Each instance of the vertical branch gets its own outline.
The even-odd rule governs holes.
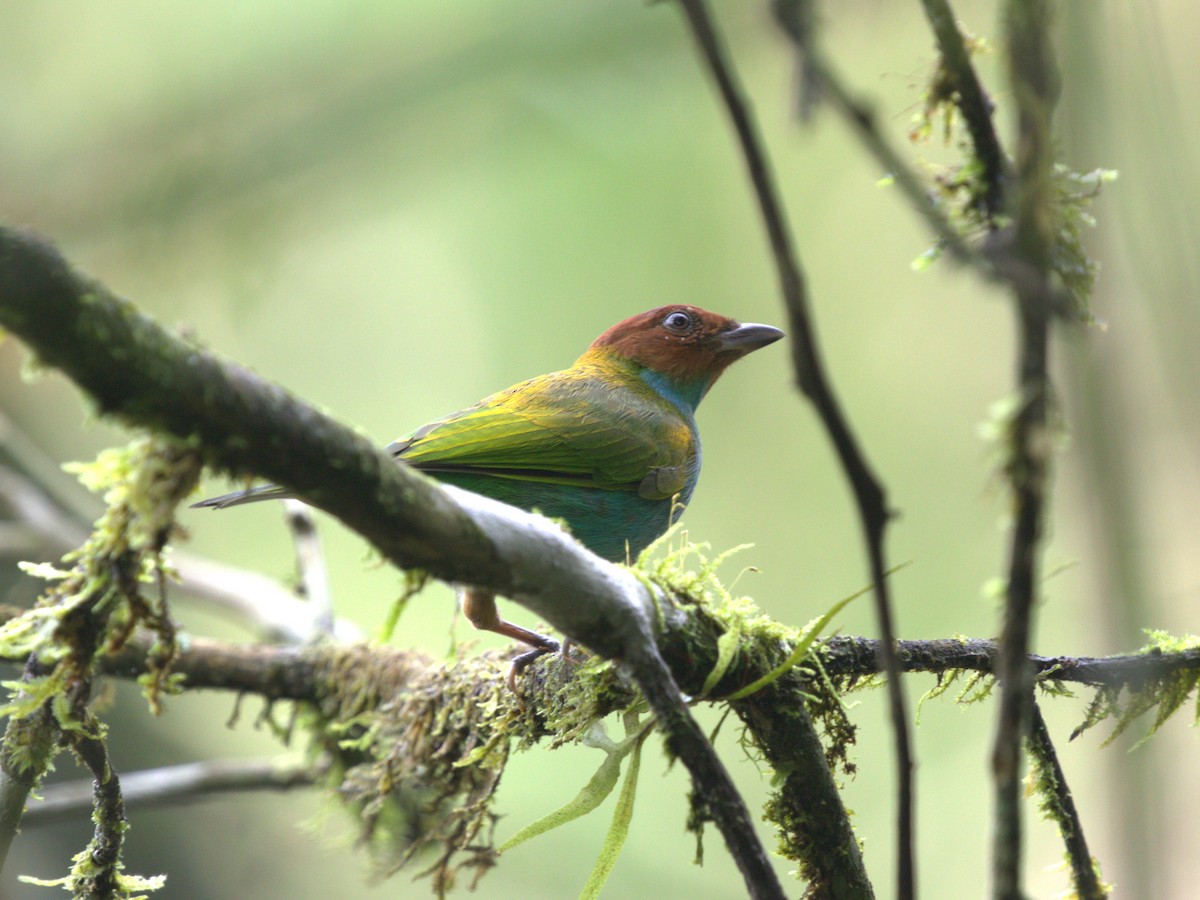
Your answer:
[[[122,868],[121,855],[124,834],[127,828],[124,803],[117,774],[113,768],[104,740],[88,732],[100,733],[101,725],[84,709],[79,709],[84,728],[64,736],[73,751],[93,775],[93,806],[94,834],[85,859],[77,864],[72,876],[71,887],[77,896],[104,898],[121,896],[118,880]]]
[[[329,638],[334,635],[335,621],[332,598],[324,555],[316,525],[315,516],[307,505],[297,500],[288,499],[283,501],[286,524],[292,535],[296,559],[299,588],[312,610],[312,620],[311,633],[307,636],[309,640]]]
[[[1019,406],[1011,424],[1007,474],[1012,488],[1014,511],[998,672],[1000,683],[998,719],[992,757],[995,797],[993,844],[993,897],[1021,898],[1021,747],[1030,725],[1033,683],[1033,669],[1027,657],[1032,629],[1032,611],[1036,600],[1050,444],[1048,409],[1051,388],[1048,370],[1049,332],[1055,306],[1049,277],[1053,208],[1051,117],[1059,89],[1049,41],[1050,17],[1046,0],[1009,0],[1004,9],[1009,74],[1017,115],[1017,152],[1014,189],[1008,204],[1015,224],[1007,260],[999,267],[1024,274],[1013,279],[1018,323],[1017,387]]]
[[[913,765],[906,702],[902,689],[883,544],[889,516],[884,489],[869,466],[844,415],[824,369],[809,309],[805,282],[774,185],[771,170],[749,110],[704,0],[679,0],[698,48],[713,78],[733,126],[761,212],[776,266],[779,283],[789,316],[793,362],[799,388],[813,404],[830,437],[855,497],[863,531],[880,633],[880,667],[888,678],[890,717],[895,741],[898,791],[897,818],[897,851],[898,895],[904,899],[915,895],[913,815]]]

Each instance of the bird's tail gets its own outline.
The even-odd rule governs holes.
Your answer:
[[[294,494],[284,488],[274,485],[263,485],[211,498],[191,504],[191,508],[204,508],[223,509],[227,507],[268,500],[277,500],[293,498]]]

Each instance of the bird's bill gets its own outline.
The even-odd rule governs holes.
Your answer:
[[[714,336],[718,342],[718,352],[743,355],[766,346],[784,337],[784,332],[772,326],[753,323],[746,323]]]

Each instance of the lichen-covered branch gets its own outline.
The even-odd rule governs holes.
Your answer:
[[[399,772],[429,767],[424,746],[438,749],[440,765],[454,762],[447,747],[488,747],[479,760],[502,765],[501,748],[516,740],[518,748],[549,737],[553,743],[571,739],[596,718],[624,708],[635,699],[610,667],[589,665],[555,655],[540,659],[520,681],[521,703],[505,688],[506,657],[492,652],[449,666],[416,653],[382,646],[273,647],[188,638],[173,664],[183,689],[221,689],[274,701],[297,700],[312,708],[323,724],[313,733],[338,735],[338,723],[377,723],[374,745],[389,762],[383,771],[372,751],[336,770],[367,809],[392,802],[389,794],[379,788]],[[729,701],[770,769],[783,775],[765,813],[779,833],[779,853],[798,862],[800,872],[821,897],[868,897],[871,890],[829,767],[851,767],[853,729],[812,668],[804,666],[750,697]],[[1029,657],[1040,681],[1057,689],[1076,684],[1103,692],[1104,713],[1117,717],[1117,727],[1162,705],[1155,725],[1193,694],[1200,679],[1200,651],[1161,636],[1140,653],[1107,658]],[[717,618],[708,602],[698,606],[689,601],[667,606],[660,646],[682,688],[698,696],[717,663],[717,644],[733,620]],[[898,642],[905,671],[937,675],[943,684],[969,675],[990,680],[999,646],[994,641],[949,639]],[[764,627],[739,636],[739,657],[710,690],[714,703],[771,669],[793,649],[783,630]],[[818,655],[831,684],[841,691],[868,680],[878,672],[878,641],[838,636],[819,643]],[[153,636],[136,634],[118,654],[100,659],[98,672],[134,680],[148,671]],[[454,741],[439,731],[425,744],[413,741],[435,714],[456,726]],[[455,712],[460,701],[492,712],[486,723]],[[451,779],[442,788],[483,790],[486,781],[466,787]],[[490,865],[490,854],[470,855],[467,865]],[[486,825],[486,805],[478,797],[472,809]],[[811,717],[818,717],[827,738],[817,741]],[[0,607],[0,624],[21,611]],[[1129,698],[1119,709],[1112,705],[1121,691]],[[449,765],[447,776],[459,777],[459,768]]]
[[[171,667],[189,689],[213,689],[252,694],[270,700],[319,700],[317,659],[350,652],[343,665],[364,665],[368,659],[379,660],[389,674],[380,690],[405,680],[413,669],[428,664],[426,657],[409,651],[372,645],[353,645],[305,647],[236,643],[190,636]],[[1152,645],[1142,652],[1108,657],[1028,656],[1038,680],[1059,684],[1143,692],[1161,680],[1200,671],[1200,648],[1165,653]],[[993,674],[1000,644],[993,640],[951,638],[926,640],[901,640],[896,643],[904,672],[940,675],[960,673]],[[816,644],[825,673],[850,685],[879,673],[878,640],[835,635]],[[682,621],[668,622],[659,644],[684,688],[701,684],[710,670],[705,668],[705,654],[695,655]],[[153,636],[136,634],[120,652],[100,659],[98,673],[132,680],[146,673]],[[543,684],[547,672],[563,664],[569,672],[574,664],[551,655],[538,661],[521,682],[522,694],[536,706],[544,706],[544,693],[558,684]],[[0,625],[20,614],[18,608],[0,606]],[[600,715],[615,711],[619,706],[601,707]],[[779,652],[791,651],[785,642]]]
[[[0,420],[0,502],[0,506],[9,510],[12,518],[2,524],[7,538],[0,547],[5,559],[15,564],[18,560],[58,558],[79,547],[87,538],[91,522],[78,510],[67,506],[38,480],[33,471],[45,472],[59,467],[41,454],[11,421]],[[172,555],[171,564],[183,593],[210,606],[214,611],[235,618],[260,639],[271,642],[301,643],[325,628],[321,610],[297,597],[281,583],[261,574],[176,550]],[[344,642],[362,640],[362,630],[345,618],[333,622],[333,633]]]
[[[60,749],[69,747],[92,772],[96,781],[94,816],[97,829],[92,844],[78,856],[70,880],[78,896],[125,897],[120,851],[125,823],[118,782],[109,762],[101,726],[87,709],[98,659],[122,646],[139,626],[149,629],[157,639],[146,654],[147,680],[143,683],[153,706],[174,649],[174,631],[162,589],[161,554],[171,529],[175,504],[194,488],[201,468],[196,454],[168,439],[145,438],[123,451],[109,451],[90,467],[81,467],[81,475],[105,494],[110,505],[81,549],[63,559],[68,568],[34,567],[33,572],[50,582],[33,608],[6,623],[0,633],[2,654],[25,660],[24,674],[1,713],[8,718],[0,751],[0,859],[7,855],[27,796],[48,769]],[[159,585],[158,598],[146,598],[141,588],[146,582]]]
[[[121,888],[121,852],[127,827],[124,802],[117,773],[112,765],[104,739],[100,736],[101,724],[84,710],[80,710],[82,728],[68,732],[64,736],[72,751],[93,776],[93,818],[95,825],[93,837],[87,848],[76,857],[76,864],[67,883],[74,897],[114,898],[128,895]]]

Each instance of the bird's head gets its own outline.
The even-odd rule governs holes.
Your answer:
[[[671,305],[654,309],[627,319],[611,327],[593,342],[592,349],[604,348],[634,362],[645,370],[663,378],[680,390],[694,406],[727,367],[740,358],[783,337],[783,332],[771,326],[758,324],[740,324],[735,320],[689,305]]]

